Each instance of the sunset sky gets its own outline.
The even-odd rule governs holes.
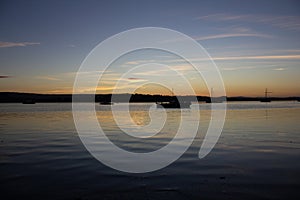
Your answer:
[[[272,91],[272,96],[300,96],[300,1],[265,1],[261,0],[255,1],[141,1],[18,1],[0,1],[0,91],[43,93],[72,93],[73,84],[76,73],[84,59],[97,44],[115,34],[129,29],[141,27],[162,27],[179,31],[191,37],[201,44],[215,61],[223,77],[226,90],[228,96],[263,96],[265,87]],[[111,70],[106,75],[106,81],[96,89],[98,93],[109,93],[114,81],[121,75],[124,65],[131,67],[145,63],[149,60],[170,65],[187,75],[198,95],[207,95],[207,91],[200,77],[195,76],[189,67],[173,58],[160,54],[145,52],[130,55],[124,60],[120,59],[114,63]],[[118,92],[127,92],[126,87],[131,87],[139,81],[144,83],[162,80],[172,83],[172,74],[158,66],[154,66],[144,71],[135,73],[133,77],[128,77]],[[138,92],[153,93],[168,93],[164,90],[153,89],[154,86],[149,86],[143,91],[141,87]],[[175,83],[174,87],[182,94],[186,94],[184,88]]]

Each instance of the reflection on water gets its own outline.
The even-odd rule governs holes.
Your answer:
[[[108,137],[117,145],[125,149],[135,152],[147,152],[155,150],[164,146],[174,137],[180,121],[180,112],[192,112],[200,106],[200,126],[197,137],[187,152],[176,162],[166,168],[156,172],[145,174],[129,174],[116,171],[104,166],[92,157],[83,146],[76,132],[69,103],[24,105],[20,104],[0,104],[0,172],[1,194],[4,199],[14,198],[35,199],[167,199],[171,198],[180,199],[218,198],[223,199],[281,199],[298,195],[300,172],[300,123],[300,103],[294,102],[273,102],[268,104],[256,102],[229,103],[224,130],[218,143],[214,149],[206,158],[199,160],[197,155],[210,120],[210,104],[192,105],[192,110],[168,110],[166,123],[161,131],[153,137],[142,139],[133,137],[123,133],[116,124],[109,106],[96,105],[98,120]],[[139,126],[146,126],[150,123],[149,108],[152,104],[131,104],[131,118],[122,119],[125,115],[118,116],[126,123],[132,121]],[[122,105],[117,112],[122,113]]]
[[[142,153],[151,152],[157,150],[161,148],[170,142],[176,134],[179,127],[180,122],[181,118],[181,112],[191,112],[187,110],[185,111],[176,109],[166,110],[166,122],[162,121],[151,123],[149,112],[154,112],[151,120],[157,120],[154,118],[162,116],[164,112],[162,109],[149,110],[152,104],[143,104],[140,103],[136,104],[132,104],[130,107],[130,112],[127,116],[125,109],[126,104],[118,105],[118,109],[114,113],[110,110],[103,111],[101,110],[96,111],[99,123],[106,134],[111,141],[118,146],[124,149],[129,151]],[[150,137],[140,137],[145,135],[144,131],[152,133],[157,133]],[[125,133],[134,133],[139,137],[134,137]],[[126,127],[126,129],[120,129],[119,126]],[[118,119],[118,124],[116,123],[116,119]]]

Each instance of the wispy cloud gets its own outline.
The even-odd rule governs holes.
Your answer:
[[[257,37],[268,38],[272,38],[272,36],[266,34],[252,33],[228,33],[224,34],[220,34],[214,35],[195,37],[193,38],[198,41],[199,41],[215,39],[229,38],[238,37]]]
[[[282,71],[286,70],[286,68],[278,67],[278,65],[274,65],[265,63],[261,63],[261,64],[252,65],[244,66],[237,66],[221,67],[220,69],[223,71],[236,71],[247,70],[251,70],[264,69],[278,71]]]
[[[231,71],[246,70],[255,69],[259,67],[255,66],[243,66],[241,67],[228,67],[222,68],[222,71]]]
[[[269,38],[274,38],[274,35],[266,34],[255,31],[252,30],[252,29],[244,27],[230,26],[232,27],[222,28],[218,28],[219,34],[203,35],[197,36],[193,36],[192,38],[197,41],[211,40],[214,39],[235,38],[240,37],[249,37],[266,38],[271,39]],[[184,38],[170,38],[170,39],[163,41],[162,42],[162,43],[166,43],[181,42],[187,40]]]
[[[127,79],[131,80],[139,80],[141,78],[137,78],[136,78],[131,77]]]
[[[279,71],[283,71],[287,69],[285,68],[276,68],[272,70]]]
[[[129,61],[122,65],[120,66],[125,67],[132,67],[134,65],[140,65],[142,64],[155,62],[158,60],[152,59],[147,59],[145,60],[133,60]]]
[[[133,74],[137,76],[143,76],[148,77],[152,76],[159,77],[166,76],[164,75],[168,74],[168,76],[176,76],[180,73],[181,74],[191,71],[195,70],[194,69],[191,65],[169,65],[170,68],[164,67],[165,68],[160,68],[158,67],[154,69],[135,72]],[[160,61],[163,63],[170,63],[182,62],[182,60],[171,60]]]
[[[136,65],[140,63],[137,61],[129,61],[124,64],[131,65]]]
[[[6,42],[0,41],[0,48],[15,47],[23,47],[33,45],[38,45],[41,43],[33,42]]]
[[[127,80],[131,82],[143,82],[148,81],[146,79],[133,77],[129,77]]]
[[[212,57],[212,60],[216,61],[220,61],[241,60],[241,61],[246,60],[300,60],[300,55],[269,55],[259,56],[256,55],[252,56],[232,56],[216,57]],[[211,60],[208,58],[193,58],[191,59],[188,60],[192,62],[198,62],[207,61]],[[179,59],[176,59],[172,60],[167,61],[169,62],[182,62],[184,61]]]
[[[0,78],[11,78],[11,76],[4,75],[0,75]]]
[[[59,88],[55,88],[48,90],[50,89],[43,90],[43,93],[52,94],[72,94],[73,90],[73,88],[69,86],[60,86]]]
[[[282,15],[255,15],[251,14],[243,15],[237,15],[222,13],[218,13],[220,14],[215,14],[203,16],[196,18],[199,20],[220,21],[237,21],[241,22],[260,23],[268,25],[269,25],[283,29],[298,31],[300,31],[300,16]]]
[[[300,53],[300,49],[277,49],[275,50],[272,51],[279,53],[278,52],[293,53]]]
[[[60,79],[55,77],[47,76],[37,76],[34,78],[39,79],[40,79],[52,81],[59,81]]]
[[[228,57],[214,57],[213,60],[300,60],[300,55],[267,55],[265,56],[246,56]]]
[[[132,74],[139,76],[149,76],[147,77],[152,76],[157,76],[164,75],[162,74],[168,70],[162,69],[160,70],[151,70],[145,71],[135,72]]]

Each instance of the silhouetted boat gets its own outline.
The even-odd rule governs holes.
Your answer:
[[[177,100],[173,100],[175,101],[165,102],[156,102],[156,104],[162,106],[164,108],[180,108],[178,109],[183,108],[190,108],[191,102],[183,101],[185,102],[180,102]]]
[[[162,108],[160,107],[161,105],[164,108],[179,108],[177,109],[186,108],[190,108],[191,102],[185,101],[181,101],[179,102],[177,98],[174,96],[173,87],[172,90],[172,97],[170,101],[166,102],[156,102],[157,105],[160,105],[158,108]]]
[[[100,105],[113,105],[113,102],[100,102]]]
[[[35,100],[31,99],[26,99],[22,101],[22,104],[35,104],[36,103]]]
[[[265,98],[259,101],[264,102],[271,102],[271,101],[268,97],[268,93],[272,93],[273,92],[268,92],[267,87],[265,90]]]

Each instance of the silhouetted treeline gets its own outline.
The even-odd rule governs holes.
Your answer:
[[[115,95],[107,94],[99,94],[95,95],[87,94],[81,94],[79,95],[75,95],[75,101],[82,102],[116,102],[168,102],[174,100],[175,97],[171,96],[159,95],[133,94],[113,94]],[[0,92],[0,103],[19,103],[30,100],[36,102],[72,102],[72,94],[40,94],[28,93],[6,92]],[[236,101],[259,101],[265,98],[263,97],[214,97],[215,100],[219,100]],[[193,96],[180,96],[176,97],[183,101],[195,101],[196,99],[200,102],[210,102],[210,97],[204,96],[197,96],[196,98]],[[272,97],[268,99],[273,101],[292,100],[296,100],[300,101],[300,97]]]

